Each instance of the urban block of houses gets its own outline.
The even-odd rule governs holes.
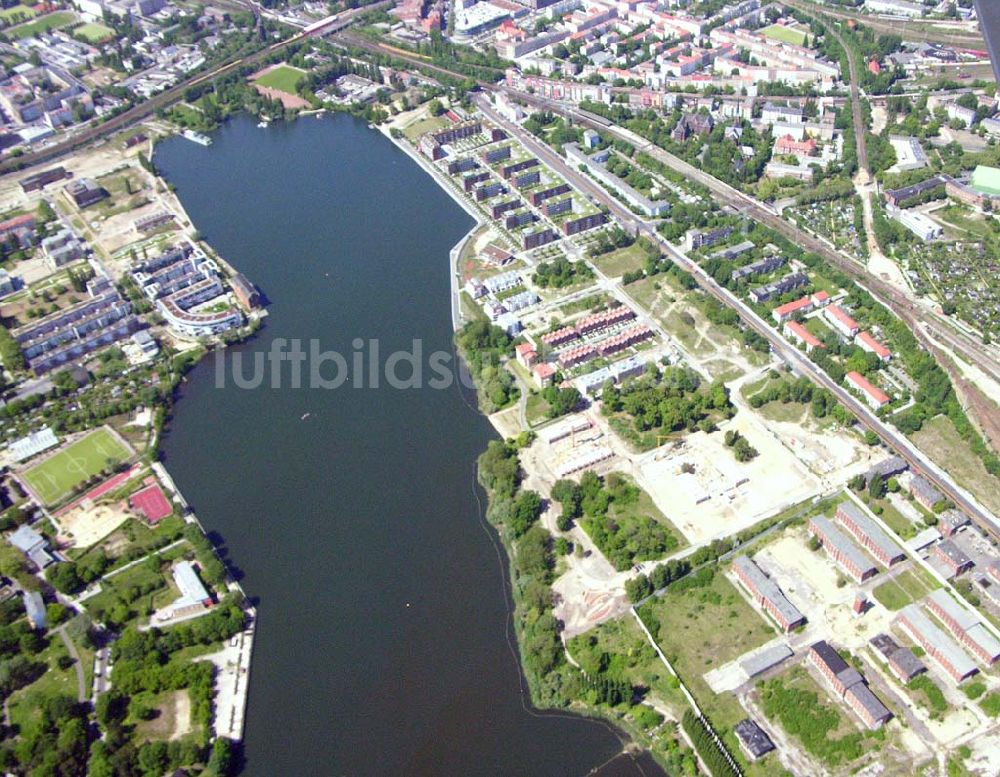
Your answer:
[[[844,534],[825,516],[819,515],[811,519],[809,525],[810,532],[821,542],[824,549],[850,576],[857,583],[861,583],[877,574],[877,568],[851,540]]]
[[[599,369],[576,378],[574,382],[581,393],[593,396],[608,382],[617,384],[626,379],[643,373],[645,369],[645,363],[641,356],[637,354],[626,358]]]
[[[916,603],[912,603],[900,610],[895,623],[914,640],[948,675],[954,682],[959,683],[978,672],[978,668],[960,647],[927,617]]]
[[[843,699],[858,715],[870,729],[878,729],[893,716],[889,711],[870,690],[859,672],[847,664],[837,651],[824,640],[820,640],[809,647],[809,660],[820,672],[838,699]]]
[[[665,215],[669,209],[669,205],[666,201],[650,199],[607,169],[605,164],[596,160],[593,155],[587,155],[576,143],[568,143],[563,146],[567,161],[575,165],[582,165],[594,177],[619,194],[630,205],[636,208],[649,217],[657,217]]]
[[[102,347],[118,341],[128,336],[139,328],[139,320],[132,312],[131,303],[124,299],[106,276],[98,275],[87,283],[88,299],[13,330],[12,335],[19,345],[30,368],[37,374],[43,374],[80,358]]]
[[[838,505],[836,516],[861,545],[886,567],[890,567],[905,560],[906,556],[902,550],[877,523],[866,514],[854,502],[845,500]]]
[[[786,633],[805,623],[805,617],[787,598],[776,583],[768,577],[749,556],[739,556],[734,561],[732,566],[734,574],[755,601],[770,614]]]
[[[846,374],[845,379],[845,383],[859,392],[871,409],[878,410],[891,403],[891,398],[883,391],[875,386],[862,375],[854,370]]]
[[[761,274],[765,274],[773,271],[784,265],[786,261],[784,257],[776,254],[761,259],[741,267],[734,269],[731,274],[731,280],[735,282],[739,280]],[[713,255],[726,255],[726,249]],[[729,258],[729,256],[723,256],[720,258]],[[753,248],[753,243],[750,243],[750,247]]]

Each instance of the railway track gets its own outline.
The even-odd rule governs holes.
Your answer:
[[[1000,520],[957,484],[933,462],[920,453],[907,438],[887,425],[841,385],[837,384],[744,303],[709,277],[700,266],[684,257],[656,231],[655,226],[627,210],[615,199],[568,166],[556,153],[518,128],[513,127],[495,112],[487,110],[487,115],[516,135],[531,150],[578,188],[598,199],[631,230],[648,238],[660,246],[677,265],[692,275],[702,290],[735,311],[751,330],[768,340],[775,352],[804,375],[836,396],[852,413],[864,427],[873,431],[883,443],[896,452],[915,470],[923,474],[994,539],[1000,540]],[[600,117],[535,96],[515,92],[517,96],[534,105],[576,120],[579,124],[612,133],[655,156],[654,151],[667,152]],[[699,181],[705,174],[691,167],[689,177]],[[775,214],[765,211],[766,216],[777,218]]]

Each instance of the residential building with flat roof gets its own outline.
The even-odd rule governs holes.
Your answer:
[[[930,620],[917,604],[911,603],[902,609],[897,616],[896,623],[957,683],[975,674],[979,671],[975,664],[958,645]]]
[[[875,521],[853,502],[845,500],[838,505],[836,516],[861,545],[865,548],[879,561],[887,568],[906,559],[903,551]]]
[[[787,632],[805,623],[805,616],[789,601],[776,583],[762,571],[749,556],[739,556],[734,561],[732,567],[734,574],[755,601],[774,618],[784,631]]]
[[[947,509],[938,516],[938,528],[941,532],[943,536],[950,538],[961,528],[970,524],[970,520],[968,516],[956,509]]]
[[[817,515],[810,520],[809,529],[820,541],[826,551],[852,578],[857,583],[861,583],[878,573],[877,568],[851,540],[844,534],[825,516]]]

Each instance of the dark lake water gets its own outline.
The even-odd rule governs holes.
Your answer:
[[[443,390],[289,388],[287,367],[282,388],[217,388],[214,356],[190,373],[165,443],[166,465],[209,532],[217,532],[259,611],[245,745],[246,775],[427,774],[458,775],[583,775],[614,758],[622,743],[607,726],[576,717],[542,715],[527,709],[520,688],[520,671],[508,641],[509,616],[501,563],[491,534],[482,523],[472,464],[495,433],[458,386]],[[421,339],[425,353],[451,350],[448,253],[473,222],[416,164],[380,134],[343,115],[260,129],[248,118],[228,122],[208,149],[176,137],[158,146],[155,159],[207,241],[265,292],[270,301],[268,324],[255,340],[226,352],[226,364],[242,353],[248,378],[254,353],[267,352],[278,338],[312,340],[351,357],[354,338],[378,339],[383,355]],[[620,756],[600,771],[607,776],[640,773],[632,759]]]

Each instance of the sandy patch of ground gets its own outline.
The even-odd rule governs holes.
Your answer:
[[[822,480],[824,488],[834,488],[842,485],[855,475],[866,471],[886,455],[880,449],[867,446],[851,432],[832,428],[818,429],[808,418],[801,423],[794,423],[779,421],[768,421],[768,427],[799,460]]]
[[[54,519],[60,527],[59,539],[82,548],[88,547],[103,539],[129,519],[130,514],[119,505],[110,503],[95,505],[86,502]]]
[[[310,103],[303,98],[277,89],[265,87],[258,84],[254,84],[254,88],[262,95],[271,99],[280,101],[285,109],[305,109],[311,107]]]
[[[173,730],[169,736],[169,740],[173,741],[181,738],[193,730],[191,714],[191,705],[189,693],[185,690],[181,690],[174,694],[174,723]]]
[[[642,486],[647,489],[660,509],[682,532],[691,544],[698,544],[719,537],[730,535],[794,504],[804,501],[818,492],[819,482],[752,413],[741,412],[713,434],[698,432],[689,435],[680,443],[663,447],[644,459],[638,466]],[[760,454],[750,462],[739,463],[724,443],[724,432],[729,429],[737,430]],[[694,465],[694,473],[684,473],[681,468],[685,464]]]

